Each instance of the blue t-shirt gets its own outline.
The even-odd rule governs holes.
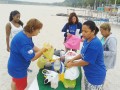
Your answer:
[[[77,25],[75,24],[71,24],[73,25],[69,25],[69,33],[75,35],[77,27]]]
[[[24,31],[22,31],[18,33],[12,40],[10,48],[10,56],[8,62],[8,72],[12,77],[17,78],[22,78],[27,76],[27,68],[29,67],[31,60],[35,55],[35,53],[33,49],[34,45],[32,41],[32,38],[27,37],[23,32]]]
[[[82,23],[78,22],[77,24],[70,24],[66,23],[63,28],[62,31],[63,32],[65,32],[64,36],[66,41],[67,33],[68,31],[69,33],[75,35],[76,33],[77,28],[79,31],[79,35],[82,31]]]
[[[102,45],[100,41],[96,36],[94,39],[93,39],[89,42],[87,42],[87,40],[84,41],[83,46],[81,51],[82,57],[83,60],[89,63],[89,64],[83,67],[85,75],[89,83],[93,84],[94,85],[99,85],[103,84],[104,80],[105,80],[106,72],[105,66],[104,62],[103,49]]]

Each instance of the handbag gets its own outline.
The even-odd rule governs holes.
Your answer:
[[[78,50],[80,49],[80,44],[81,40],[80,37],[79,37],[75,35],[71,35],[70,37],[67,37],[67,39],[65,43],[64,44],[66,48]]]

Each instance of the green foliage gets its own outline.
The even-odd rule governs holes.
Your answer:
[[[62,5],[75,7],[88,6],[88,5],[93,6],[94,6],[95,2],[96,1],[96,4],[103,4],[101,3],[108,4],[115,4],[115,0],[66,0],[62,3]],[[120,4],[120,0],[117,0],[116,3],[116,4]]]
[[[68,6],[79,7],[83,5],[84,0],[65,0],[63,3],[63,4]]]

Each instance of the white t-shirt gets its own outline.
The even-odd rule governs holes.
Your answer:
[[[14,26],[10,21],[11,27],[11,34],[10,35],[11,41],[15,35],[19,32],[23,30],[23,27],[21,25],[18,27]]]

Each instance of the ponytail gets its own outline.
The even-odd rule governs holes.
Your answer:
[[[13,20],[13,16],[12,12],[13,14],[13,10],[10,14],[9,19],[9,21],[12,21]]]
[[[99,31],[99,29],[96,25],[95,32],[95,34],[96,36]]]

